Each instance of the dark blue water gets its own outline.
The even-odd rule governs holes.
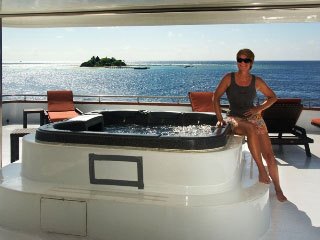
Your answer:
[[[3,64],[3,94],[46,94],[46,90],[63,89],[69,89],[73,90],[74,94],[83,95],[121,95],[186,96],[189,91],[213,91],[223,76],[227,73],[232,71],[236,71],[236,66],[235,62],[227,61],[215,61],[211,62],[154,62],[138,63],[144,65],[151,67],[147,70],[123,69],[93,68],[81,68],[77,65],[73,64]],[[252,73],[262,77],[276,93],[278,97],[289,98],[293,97],[307,99],[319,99],[320,95],[320,61],[256,61],[252,70]],[[316,105],[320,106],[318,101]]]

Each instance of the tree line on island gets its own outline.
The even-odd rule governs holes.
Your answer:
[[[100,59],[99,56],[95,57],[94,55],[89,61],[84,62],[79,66],[82,67],[109,67],[113,66],[118,67],[126,66],[126,64],[124,61],[115,59],[114,57],[110,58],[107,57],[103,58]]]

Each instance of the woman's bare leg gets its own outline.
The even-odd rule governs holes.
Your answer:
[[[283,202],[287,200],[287,199],[283,193],[280,185],[280,181],[279,176],[277,163],[273,152],[271,142],[269,137],[268,134],[263,134],[259,135],[260,146],[262,154],[262,155],[266,161],[268,168],[269,174],[272,180],[274,185],[277,198],[280,202]]]
[[[271,182],[268,174],[263,164],[260,145],[259,138],[256,132],[256,128],[255,125],[249,122],[245,121],[238,121],[238,126],[233,129],[236,134],[243,135],[247,136],[248,147],[250,151],[252,156],[255,161],[258,168],[259,174],[259,181],[263,183],[268,184]]]

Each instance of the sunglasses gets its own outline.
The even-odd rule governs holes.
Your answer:
[[[245,63],[250,63],[253,61],[251,59],[247,58],[237,58],[237,62],[240,63],[244,62]]]

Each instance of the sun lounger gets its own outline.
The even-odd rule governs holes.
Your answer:
[[[215,112],[214,110],[213,103],[213,99],[214,93],[212,92],[189,92],[188,95],[190,100],[191,106],[193,111],[198,112]]]
[[[304,106],[301,103],[301,99],[278,99],[277,102],[263,112],[263,117],[266,123],[271,141],[272,144],[279,145],[305,145],[306,156],[311,157],[311,151],[310,153],[309,143],[314,143],[313,139],[309,138],[306,133],[305,129],[301,127],[296,125],[296,124]],[[275,132],[278,135],[274,135]]]
[[[73,95],[72,91],[68,90],[64,90],[58,91],[60,90],[56,91],[47,91],[48,109],[45,113],[46,117],[47,117],[47,121],[52,122],[62,121],[63,120],[72,118],[81,115],[82,113],[79,109],[75,108],[73,100]]]
[[[320,118],[314,118],[311,120],[311,124],[317,127],[320,127]]]

